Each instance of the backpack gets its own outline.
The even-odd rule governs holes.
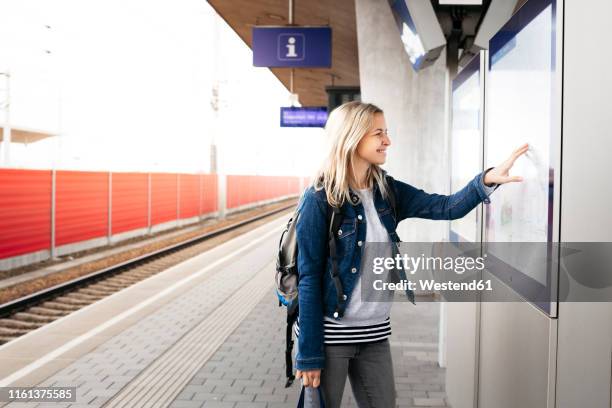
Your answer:
[[[285,386],[286,388],[291,386],[295,378],[293,374],[292,351],[294,343],[292,336],[292,328],[298,316],[299,309],[298,304],[298,285],[299,275],[297,267],[297,256],[298,252],[296,226],[299,215],[299,203],[292,216],[288,221],[286,226],[280,237],[279,246],[276,262],[275,281],[279,307],[283,306],[287,307],[286,330],[285,368],[287,380]],[[332,261],[331,276],[333,280],[338,300],[336,312],[342,314],[338,307],[343,301],[343,291],[341,282],[338,275],[338,261],[336,251],[336,245],[337,233],[342,223],[343,217],[341,210],[328,204],[327,209],[328,241],[329,255]],[[393,189],[393,177],[386,175],[389,199],[394,215],[397,220],[395,193]],[[301,195],[300,202],[305,196]]]

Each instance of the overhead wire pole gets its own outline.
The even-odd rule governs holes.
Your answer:
[[[295,102],[297,102],[297,98],[295,97],[294,90],[294,68],[290,68],[290,80],[291,106],[295,106]],[[294,25],[294,0],[288,0],[288,25]]]
[[[213,128],[210,140],[210,173],[216,175],[217,185],[217,205],[219,217],[224,218],[226,214],[227,201],[226,196],[226,169],[224,165],[222,171],[219,161],[219,156],[216,142],[220,127],[220,110],[221,106],[220,89],[220,81],[219,79],[220,69],[219,65],[221,56],[219,41],[220,41],[219,24],[219,17],[215,14],[213,17],[214,38],[213,47],[213,82],[211,104],[213,111]]]
[[[62,126],[63,122],[62,99],[62,87],[63,83],[60,57],[61,53],[59,43],[56,39],[56,35],[51,25],[45,24],[51,43],[49,49],[45,50],[51,61],[51,69],[52,75],[55,79],[56,96],[57,106],[57,120],[55,140],[55,153],[53,159],[52,168],[53,170],[57,169],[61,161],[62,141]]]
[[[220,53],[219,46],[219,33],[218,20],[217,16],[213,16],[214,20],[213,26],[214,28],[214,35],[213,48],[214,52],[213,63],[213,84],[211,106],[212,104],[214,118],[213,119],[213,131],[210,137],[210,173],[214,174],[218,172],[217,159],[216,136],[218,127],[220,103],[219,98],[219,64]]]

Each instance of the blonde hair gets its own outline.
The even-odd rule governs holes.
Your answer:
[[[325,132],[329,143],[327,156],[313,178],[312,186],[318,191],[324,187],[328,203],[335,207],[341,207],[346,200],[350,200],[349,187],[350,167],[355,175],[353,158],[356,153],[357,145],[370,129],[373,123],[374,115],[378,113],[383,113],[382,109],[372,104],[353,101],[341,105],[332,111],[329,116],[325,128]],[[382,194],[386,199],[387,191],[383,171],[377,164],[371,164],[366,173],[366,184],[370,187],[376,182]]]

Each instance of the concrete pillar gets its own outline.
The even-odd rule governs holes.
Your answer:
[[[227,209],[227,176],[223,174],[217,174],[218,210],[219,218],[225,218]]]
[[[199,194],[198,209],[198,220],[202,222],[203,217],[202,214],[202,210],[203,190],[203,185],[202,187],[203,181],[202,182],[203,175],[199,173],[198,178],[198,190]]]
[[[418,73],[414,72],[400,39],[400,35],[387,2],[376,0],[356,0],[356,10],[361,96],[363,101],[373,103],[383,108],[392,143],[385,167],[395,178],[430,192],[449,194],[449,153],[447,132],[448,102],[448,79],[444,53],[434,65]],[[448,222],[411,219],[400,223],[397,231],[403,241],[436,241],[448,237]]]
[[[50,254],[51,259],[55,259],[57,255],[56,248],[56,183],[56,171],[54,168],[52,171],[51,202],[51,225]]]
[[[108,175],[108,224],[107,241],[108,245],[112,244],[112,172],[109,172]]]
[[[148,234],[151,234],[152,230],[152,174],[148,172],[147,177],[147,222]]]
[[[180,173],[177,173],[176,178],[177,181],[176,186],[176,196],[177,194],[176,203],[176,207],[177,205],[176,211],[176,215],[177,225],[180,225],[180,219],[181,217],[180,212],[181,200],[180,202],[181,194],[181,188],[180,184],[181,180]]]

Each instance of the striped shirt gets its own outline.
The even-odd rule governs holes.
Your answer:
[[[328,321],[324,321],[324,343],[328,345],[339,344],[362,343],[377,342],[387,339],[391,334],[390,317],[382,322],[377,324],[359,326],[355,325],[345,325],[340,323]],[[294,326],[294,332],[299,338],[299,316]]]

